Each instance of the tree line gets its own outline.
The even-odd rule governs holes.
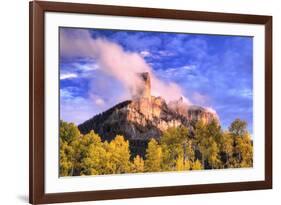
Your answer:
[[[237,168],[253,167],[253,143],[247,128],[247,122],[238,119],[232,122],[228,130],[223,131],[218,123],[215,120],[208,124],[198,121],[194,127],[190,129],[184,127],[170,128],[161,135],[160,140],[152,139],[149,141],[144,158],[138,155],[132,157],[130,151],[129,143],[123,136],[118,135],[111,141],[102,141],[100,136],[92,131],[88,134],[82,135],[75,124],[60,121],[60,138],[59,168],[60,176],[102,175],[107,174],[135,173],[169,171],[180,171],[210,169]]]

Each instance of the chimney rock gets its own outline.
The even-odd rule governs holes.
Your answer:
[[[140,99],[145,98],[150,99],[151,97],[151,83],[150,76],[148,72],[145,72],[141,73],[137,73],[137,75],[140,79],[140,86],[137,87],[137,91],[133,97],[133,99]]]

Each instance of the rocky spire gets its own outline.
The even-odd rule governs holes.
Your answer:
[[[140,78],[141,82],[137,89],[137,92],[134,94],[133,99],[140,99],[145,98],[150,99],[151,97],[151,83],[150,76],[148,72],[145,72],[141,73],[137,73],[137,76]]]

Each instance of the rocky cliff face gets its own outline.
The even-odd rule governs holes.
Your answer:
[[[186,118],[190,121],[194,121],[196,122],[200,120],[204,122],[202,123],[209,123],[213,120],[215,120],[219,121],[219,119],[216,113],[210,110],[199,106],[193,105],[188,105],[185,103],[184,102],[182,96],[179,100],[170,102],[168,105],[169,108],[178,114],[183,116]]]
[[[92,129],[101,136],[103,140],[111,141],[118,134],[123,135],[130,143],[131,152],[135,155],[137,154],[144,156],[146,147],[149,139],[154,138],[159,140],[162,133],[170,127],[175,127],[182,126],[191,127],[194,122],[201,120],[206,123],[218,117],[204,108],[196,106],[188,106],[184,103],[182,98],[177,101],[171,102],[168,105],[163,98],[159,97],[150,96],[150,85],[145,85],[145,88],[139,92],[140,96],[135,96],[133,100],[125,101],[100,114],[97,115],[78,126],[79,130],[84,134],[89,133]],[[145,84],[150,82],[149,76],[144,75]]]

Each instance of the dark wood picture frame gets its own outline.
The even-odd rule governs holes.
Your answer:
[[[30,132],[29,147],[29,201],[34,204],[64,202],[113,199],[144,197],[205,193],[234,191],[264,189],[272,189],[272,16],[267,16],[238,14],[191,11],[128,7],[110,6],[86,4],[47,2],[34,1],[30,3],[29,7],[30,11],[30,32],[29,36],[30,48],[30,60],[29,89],[30,93],[29,116]],[[265,26],[265,69],[264,73],[265,77],[265,143],[264,147],[265,151],[265,181],[259,181],[227,183],[195,185],[160,187],[96,191],[46,194],[44,190],[44,115],[45,100],[44,80],[44,13],[47,12],[59,12],[108,15],[116,16],[143,17],[170,19],[195,20],[201,21],[220,22],[258,24]]]

